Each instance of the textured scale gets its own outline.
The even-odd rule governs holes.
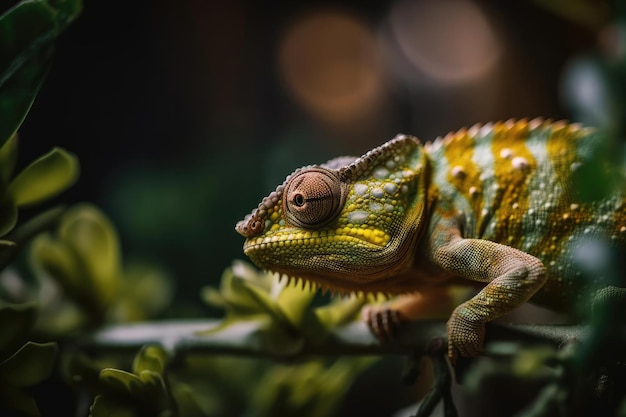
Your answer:
[[[481,352],[485,324],[529,300],[558,310],[574,311],[583,300],[590,304],[595,290],[614,284],[609,276],[595,275],[593,281],[585,281],[581,269],[581,253],[594,245],[622,249],[626,244],[626,212],[623,171],[599,162],[600,140],[593,130],[564,122],[552,123],[537,119],[472,126],[422,146],[415,138],[401,135],[359,158],[341,157],[322,165],[300,168],[259,204],[258,208],[235,226],[238,232],[247,238],[243,251],[261,268],[304,279],[341,292],[378,292],[409,295],[394,308],[401,318],[416,318],[435,305],[443,288],[466,281],[481,289],[473,298],[455,307],[448,322],[449,352],[453,359],[459,354],[470,357]],[[610,192],[595,199],[583,198],[582,185],[596,181],[613,185]],[[376,332],[376,315],[367,318]]]

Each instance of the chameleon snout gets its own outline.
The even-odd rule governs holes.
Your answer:
[[[264,226],[265,222],[261,219],[259,217],[256,212],[252,214],[247,216],[236,224],[235,229],[239,234],[246,238],[254,237],[264,232]]]

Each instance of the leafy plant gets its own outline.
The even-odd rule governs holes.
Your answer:
[[[4,237],[0,242],[0,268],[5,267],[12,258],[11,256],[17,249],[21,248],[27,239],[31,237],[31,233],[25,233],[23,229],[14,230],[18,220],[18,211],[20,207],[31,206],[44,201],[57,195],[69,187],[77,180],[79,173],[78,161],[74,155],[60,148],[55,148],[45,155],[33,162],[15,176],[13,172],[16,163],[17,143],[17,136],[13,136],[0,150],[0,204],[0,237]]]
[[[10,410],[26,416],[39,416],[39,411],[37,405],[26,389],[37,384],[47,378],[53,369],[57,351],[57,344],[52,342],[44,343],[24,342],[36,318],[36,308],[34,303],[20,305],[0,304],[0,323],[2,323],[2,330],[0,334],[0,414]]]
[[[31,0],[20,2],[0,17],[0,72],[0,146],[14,136],[27,114],[46,76],[52,61],[56,38],[80,13],[82,6],[82,0]]]
[[[55,0],[50,2],[42,0],[21,1],[0,17],[0,74],[0,265],[0,269],[5,267],[15,256],[27,240],[43,227],[41,219],[54,220],[55,215],[44,216],[38,220],[37,227],[31,225],[15,230],[18,219],[18,209],[40,203],[58,194],[70,186],[77,180],[79,173],[78,161],[74,155],[60,148],[55,148],[32,163],[18,174],[14,172],[17,161],[17,130],[25,118],[39,90],[51,63],[56,38],[80,12],[82,3],[78,0]]]
[[[315,291],[299,288],[296,281],[281,280],[272,274],[259,272],[249,264],[242,261],[235,261],[232,267],[226,270],[222,277],[220,292],[208,286],[202,291],[203,299],[210,304],[226,311],[226,318],[218,328],[212,329],[207,333],[214,333],[227,330],[229,326],[244,321],[259,323],[258,333],[250,333],[248,343],[256,345],[267,351],[282,355],[299,351],[305,343],[322,343],[330,330],[339,325],[354,321],[367,299],[361,297],[353,296],[343,299],[337,297],[327,304],[314,306]]]
[[[107,322],[127,322],[147,319],[159,313],[170,302],[172,292],[169,279],[162,271],[151,265],[136,263],[122,265],[120,245],[116,230],[105,214],[93,205],[83,203],[72,207],[66,211],[60,219],[56,231],[41,234],[33,241],[31,251],[31,262],[34,267],[42,289],[40,296],[42,308],[47,308],[48,314],[41,318],[39,327],[49,333],[62,335],[83,328],[92,328]]]

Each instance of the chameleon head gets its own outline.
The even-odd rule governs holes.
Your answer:
[[[256,209],[236,225],[236,230],[245,237],[244,252],[260,268],[315,282],[318,285],[336,290],[354,290],[358,287],[364,291],[376,291],[380,287],[389,291],[389,281],[411,266],[426,202],[427,160],[422,147],[415,138],[399,135],[394,139],[358,158],[345,157],[333,159],[325,164],[300,168],[287,177],[284,183],[262,200]]]

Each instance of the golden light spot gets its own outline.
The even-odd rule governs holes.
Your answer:
[[[494,70],[502,50],[498,37],[488,19],[472,1],[456,0],[443,2],[434,0],[396,2],[389,16],[390,33],[388,49],[392,51],[399,50],[398,59],[392,63],[398,72],[408,77],[412,75],[412,81],[419,80],[419,74],[425,74],[436,82],[448,84],[472,82],[488,75]]]
[[[308,14],[295,21],[283,37],[279,52],[279,66],[285,82],[295,97],[303,106],[316,115],[331,122],[346,122],[370,114],[381,105],[384,90],[383,86],[384,70],[381,50],[372,31],[357,16],[335,10],[321,10]]]

